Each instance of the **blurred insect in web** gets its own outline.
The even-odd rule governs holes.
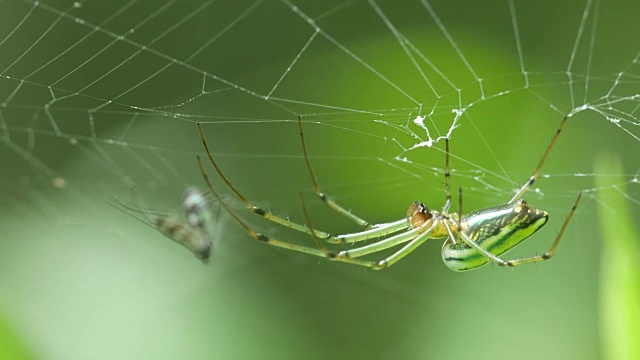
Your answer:
[[[306,147],[301,118],[297,117],[303,154],[309,174],[318,198],[339,214],[348,218],[363,228],[362,231],[334,236],[326,232],[312,229],[301,195],[300,199],[306,225],[296,223],[253,205],[236,188],[221,171],[208,146],[200,122],[197,126],[205,151],[212,165],[222,180],[246,206],[250,211],[278,224],[310,235],[316,243],[316,247],[282,241],[254,231],[236,214],[229,207],[214,188],[198,155],[197,159],[201,172],[211,192],[232,217],[255,239],[274,246],[326,258],[330,260],[358,265],[377,270],[391,266],[414,250],[428,239],[445,239],[442,249],[442,258],[447,267],[455,271],[463,271],[475,269],[491,261],[501,266],[515,266],[547,260],[552,257],[579,203],[582,193],[578,194],[573,205],[549,251],[541,255],[504,261],[499,256],[510,250],[541,228],[548,221],[548,213],[530,206],[522,197],[536,180],[568,118],[563,119],[539,163],[531,176],[506,204],[478,210],[463,216],[450,210],[452,204],[449,156],[449,140],[445,138],[445,181],[446,201],[441,211],[431,210],[423,204],[417,201],[410,205],[405,217],[399,220],[374,225],[350,212],[329,198],[321,191],[312,169]],[[404,245],[388,257],[377,261],[365,260],[363,256],[401,245]],[[351,244],[376,239],[372,244],[335,251],[327,247],[324,242],[335,244]],[[459,207],[462,208],[462,190],[459,191]]]
[[[109,203],[117,209],[157,230],[170,239],[190,250],[196,257],[206,263],[209,259],[212,247],[212,240],[219,214],[219,207],[217,214],[214,218],[210,200],[206,199],[205,194],[198,187],[189,187],[184,191],[182,206],[186,216],[186,222],[180,220],[175,214],[158,211],[148,210],[142,201],[131,189],[140,208],[133,207],[114,197]],[[135,215],[131,212],[142,214],[142,218]]]

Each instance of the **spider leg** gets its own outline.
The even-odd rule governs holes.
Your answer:
[[[503,263],[499,263],[499,265],[504,266],[508,266],[512,267],[528,263],[534,263],[544,261],[549,259],[553,256],[558,245],[561,239],[563,234],[574,214],[581,199],[582,193],[581,191],[577,197],[574,204],[566,218],[564,223],[562,227],[552,245],[549,251],[543,254],[530,257],[511,260],[506,261]]]
[[[250,211],[265,218],[266,219],[284,226],[310,235],[310,230],[306,227],[274,214],[250,203],[236,188],[223,173],[217,164],[212,155],[205,139],[201,124],[197,123],[199,134],[206,153],[210,162],[220,177],[225,183],[245,205]],[[394,222],[377,225],[373,228],[360,232],[350,234],[335,236],[323,231],[315,230],[316,236],[330,243],[358,242],[380,237],[405,229],[409,226],[405,218]]]
[[[340,251],[338,254],[339,257],[343,257],[356,258],[376,252],[381,251],[412,240],[426,233],[429,234],[438,223],[434,221],[430,223],[426,223],[419,228],[414,228],[398,234],[367,245],[346,250]],[[430,225],[428,229],[426,225]]]
[[[304,138],[303,128],[301,118],[302,117],[298,116],[298,121],[301,144],[306,165],[313,184],[315,193],[319,199],[336,212],[348,218],[360,226],[366,229],[371,229],[372,227],[371,223],[357,216],[336,203],[336,202],[327,197],[325,193],[321,191],[318,183],[311,166]]]
[[[425,231],[427,224],[425,224],[419,228],[414,229],[363,247],[342,251],[336,255],[335,253],[328,250],[320,240],[316,238],[310,220],[306,211],[302,195],[300,195],[302,209],[306,224],[310,231],[312,236],[325,255],[332,260],[364,266],[376,270],[380,270],[392,265],[413,251],[425,241],[430,239],[430,233],[437,226],[438,221],[432,221],[428,229]],[[358,259],[356,257],[383,250],[406,242],[410,242],[403,247],[383,260],[377,261],[370,261]]]
[[[429,236],[433,225],[429,230],[415,238],[399,250],[385,259],[380,261],[376,264],[379,266],[375,269],[382,269],[388,267],[392,265],[413,251],[423,243],[431,238]]]
[[[359,259],[341,258],[337,258],[335,254],[324,246],[320,240],[316,238],[318,244],[322,244],[322,248],[318,249],[302,245],[294,244],[282,241],[257,232],[240,219],[223,200],[220,194],[215,190],[206,173],[200,157],[197,157],[198,163],[202,171],[203,176],[207,185],[211,192],[221,205],[231,216],[241,226],[256,240],[263,242],[276,247],[329,259],[341,262],[357,265],[370,268],[376,268],[377,263]],[[315,231],[310,227],[309,234],[315,238]],[[305,216],[306,218],[306,209]]]
[[[299,199],[301,206],[301,208],[305,222],[305,224],[317,246],[324,254],[327,257],[331,258],[335,257],[335,253],[329,250],[323,242],[317,237],[315,232],[312,226],[305,206],[303,194],[300,191],[299,195]]]
[[[251,229],[248,225],[241,220],[238,215],[233,212],[227,204],[223,200],[221,196],[214,188],[206,172],[199,156],[197,156],[197,159],[201,172],[208,187],[211,192],[218,201],[221,206],[253,237],[257,240],[265,242],[275,246],[322,257],[327,257],[323,251],[316,249],[287,243],[274,239],[268,237]]]
[[[484,256],[490,260],[499,264],[500,265],[505,265],[506,262],[482,247],[474,241],[468,237],[462,230],[459,234],[463,241],[468,245],[473,248]],[[449,239],[453,242],[455,238],[455,236],[452,231],[450,226],[446,220],[444,220],[443,223],[449,235]]]
[[[386,258],[382,260],[375,262],[372,268],[376,270],[380,270],[392,265],[413,251],[427,240],[431,239],[430,235],[432,231],[437,225],[437,221],[435,221],[424,231],[426,225],[421,228],[424,232],[414,231],[419,229],[413,229],[408,231],[363,247],[346,250],[339,252],[336,259],[348,259],[353,260],[357,257],[376,252],[404,243],[408,243],[400,249]]]
[[[393,222],[381,224],[377,224],[374,228],[360,232],[335,236],[335,239],[339,240],[338,243],[353,243],[372,239],[386,236],[390,234],[395,233],[399,231],[409,229],[410,225],[406,219],[402,219]]]
[[[462,207],[463,202],[462,193],[462,187],[459,187],[459,204],[458,213],[457,230],[457,234],[456,232],[457,237],[453,240],[452,240],[455,245],[459,239],[460,233],[462,232],[462,228],[461,225],[463,212]]]
[[[255,206],[251,203],[236,189],[222,172],[215,161],[210,151],[204,136],[204,134],[200,123],[197,123],[197,125],[200,137],[210,162],[220,177],[225,183],[246,206],[250,211],[278,224],[290,228],[309,234],[309,230],[303,226],[271,213],[259,207]],[[316,231],[318,237],[329,240],[333,237],[330,234],[320,231]],[[203,170],[202,166],[200,170]]]
[[[304,207],[304,201],[301,196],[301,205],[309,233],[314,239],[319,248],[314,248],[307,246],[285,242],[254,231],[233,212],[214,188],[205,171],[200,157],[197,157],[198,163],[202,171],[202,174],[211,192],[216,198],[222,207],[255,239],[273,246],[320,257],[325,258],[329,260],[361,266],[376,270],[380,270],[392,265],[405,256],[414,250],[421,244],[428,239],[431,231],[437,223],[433,222],[429,228],[422,233],[418,233],[422,228],[403,233],[395,236],[393,243],[383,240],[377,243],[364,247],[367,249],[366,253],[376,252],[401,243],[409,241],[405,246],[385,259],[378,261],[372,261],[350,257],[343,252],[337,254],[325,246],[320,239],[317,238]],[[358,251],[359,247],[351,250]],[[356,256],[364,255],[362,252]],[[403,234],[403,238],[398,238]],[[347,254],[351,254],[348,250]]]
[[[444,171],[445,179],[446,201],[442,213],[447,216],[451,205],[452,199],[450,187],[451,180],[450,177],[450,167],[449,152],[450,154],[449,147],[449,139],[445,137],[445,173]]]
[[[558,138],[568,118],[569,117],[565,116],[559,126],[556,132],[546,150],[543,156],[538,165],[531,176],[522,186],[518,191],[511,199],[508,203],[511,204],[522,198],[522,197],[534,183],[539,175],[542,167],[550,153]]]

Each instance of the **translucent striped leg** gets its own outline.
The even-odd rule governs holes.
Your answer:
[[[323,252],[325,257],[329,258],[333,258],[337,255],[335,253],[327,248],[323,241],[318,238],[312,226],[311,225],[310,221],[304,201],[303,193],[299,193],[299,199],[301,206],[301,211],[302,211],[306,226],[311,236],[315,242],[318,248]]]
[[[236,215],[224,201],[219,193],[215,190],[206,173],[200,157],[197,157],[198,164],[209,189],[220,204],[234,219],[239,224],[256,240],[263,242],[276,247],[325,258],[341,262],[377,269],[377,263],[370,261],[362,260],[358,259],[340,258],[335,257],[335,254],[326,248],[319,239],[316,242],[323,245],[321,249],[314,248],[302,245],[294,244],[271,238],[266,235],[257,232],[252,229]],[[315,231],[309,226],[309,235],[315,236]]]
[[[299,224],[295,223],[276,215],[262,209],[262,208],[255,206],[251,203],[236,189],[222,172],[215,161],[211,153],[207,143],[204,137],[204,134],[200,123],[197,123],[197,125],[200,137],[210,162],[220,177],[225,183],[246,206],[250,211],[267,219],[289,228],[309,234],[309,232],[307,228]],[[325,232],[317,231],[318,236],[325,239],[331,238],[331,235]]]
[[[518,191],[511,199],[508,203],[511,204],[522,198],[522,197],[534,183],[537,179],[543,165],[548,157],[560,134],[567,120],[567,116],[565,116],[562,121],[546,150],[543,156],[531,177],[526,181]]]
[[[325,258],[329,260],[361,266],[376,270],[380,270],[392,265],[407,255],[428,239],[431,231],[435,227],[436,223],[431,224],[427,231],[420,233],[415,229],[410,232],[396,235],[393,243],[386,241],[392,239],[386,239],[362,248],[356,248],[337,254],[327,248],[323,243],[315,234],[302,200],[303,214],[310,234],[314,239],[319,248],[313,248],[308,246],[290,243],[269,237],[253,230],[237,216],[223,200],[219,193],[215,190],[206,173],[200,157],[197,157],[198,163],[205,181],[211,192],[225,210],[255,239],[273,246],[285,249]],[[359,259],[356,257],[371,253],[376,252],[405,242],[409,242],[404,247],[388,257],[380,261],[374,261]],[[366,247],[366,251],[361,250]]]
[[[442,212],[445,216],[447,215],[451,205],[452,199],[450,187],[451,180],[450,177],[449,143],[449,139],[445,137],[445,173],[444,171],[445,179],[446,201],[444,206]]]
[[[437,220],[424,224],[418,228],[409,230],[389,238],[374,243],[369,245],[349,250],[342,251],[337,254],[330,252],[331,259],[333,260],[360,265],[365,263],[367,267],[377,270],[381,270],[392,265],[410,253],[418,247],[425,241],[430,239],[430,234],[437,224]],[[388,257],[382,260],[375,262],[357,259],[358,257],[384,250],[389,248],[407,242],[409,243]],[[316,238],[301,196],[301,204],[306,224],[319,247],[325,252],[329,252],[321,241]]]
[[[320,188],[311,166],[305,142],[301,117],[298,115],[298,121],[301,144],[305,161],[313,184],[315,193],[321,201],[328,205],[331,209],[348,218],[365,229],[369,229],[373,226],[369,222],[357,216],[336,203],[336,202],[328,198],[326,194],[322,192]]]
[[[215,161],[206,142],[200,122],[197,126],[202,143],[210,162],[220,177],[225,183],[246,206],[252,212],[278,224],[310,235],[310,232],[307,227],[296,223],[267,211],[250,203],[231,183],[221,170]],[[316,230],[316,236],[330,243],[358,242],[381,237],[408,228],[408,224],[405,218],[394,222],[377,225],[371,229],[356,233],[337,236],[333,236],[327,232]]]
[[[457,229],[456,236],[451,240],[454,245],[458,243],[457,242],[459,239],[462,232],[462,228],[461,224],[463,215],[462,204],[463,204],[462,191],[462,187],[459,187],[459,202],[458,206],[459,206],[458,210]]]
[[[333,237],[338,240],[337,243],[353,243],[372,239],[386,236],[390,234],[398,232],[404,230],[409,230],[409,223],[407,219],[403,217],[403,219],[388,223],[382,224],[377,224],[374,228],[360,232],[350,234],[340,235]]]

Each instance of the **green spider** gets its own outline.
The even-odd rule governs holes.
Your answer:
[[[548,219],[548,213],[530,206],[522,197],[536,180],[543,166],[567,120],[566,116],[562,121],[533,174],[506,204],[478,210],[464,216],[449,211],[451,206],[449,154],[449,142],[446,138],[445,166],[446,202],[441,212],[428,209],[425,205],[417,201],[409,207],[405,218],[395,221],[373,225],[350,212],[329,198],[321,191],[310,164],[305,143],[301,118],[298,116],[301,144],[305,161],[317,196],[332,209],[363,227],[363,231],[335,236],[323,231],[313,230],[301,194],[300,200],[306,225],[298,224],[253,205],[236,189],[222,172],[213,158],[205,139],[201,124],[197,124],[200,137],[209,160],[220,177],[250,211],[278,224],[310,235],[318,247],[312,247],[282,241],[254,231],[231,210],[213,186],[198,155],[197,159],[201,172],[211,192],[236,221],[255,239],[273,246],[313,255],[335,261],[358,265],[377,270],[389,267],[410,253],[428,239],[445,239],[441,255],[445,264],[454,271],[463,271],[475,269],[491,261],[501,266],[513,266],[547,260],[552,257],[578,205],[582,194],[578,194],[573,206],[549,251],[541,255],[511,260],[502,260],[499,256],[513,248],[545,225]],[[372,239],[376,240],[368,245],[338,251],[330,250],[323,242],[338,244],[352,244]],[[366,260],[361,257],[403,244],[399,250],[379,261]],[[462,200],[462,193],[460,189],[460,208]]]

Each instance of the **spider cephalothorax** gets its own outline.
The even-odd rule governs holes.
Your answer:
[[[412,228],[418,228],[422,226],[426,222],[434,217],[433,216],[429,209],[422,203],[415,201],[411,205],[407,211],[406,216],[409,223]]]

